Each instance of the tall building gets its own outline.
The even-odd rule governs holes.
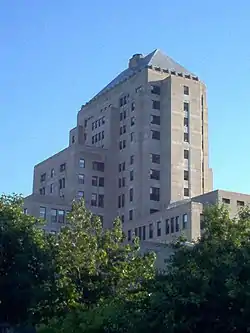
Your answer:
[[[25,209],[27,213],[47,219],[46,229],[52,232],[57,232],[65,221],[67,212],[71,207],[72,200],[84,197],[86,205],[93,213],[101,217],[104,227],[110,227],[115,217],[120,216],[129,239],[134,232],[144,240],[154,240],[156,236],[165,241],[172,234],[187,229],[188,238],[196,237],[199,231],[194,231],[191,227],[195,212],[200,216],[199,202],[193,199],[213,190],[212,171],[209,167],[208,150],[208,115],[206,93],[206,88],[196,75],[192,73],[158,50],[146,55],[136,54],[129,60],[128,67],[87,103],[83,105],[77,115],[77,126],[70,131],[68,147],[35,166],[34,170],[33,193],[25,199]],[[169,225],[164,232],[159,230],[162,219],[168,220],[167,215],[174,211],[174,217],[169,217]],[[187,220],[191,224],[187,227]]]

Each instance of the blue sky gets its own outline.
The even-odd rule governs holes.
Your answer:
[[[0,0],[0,119],[1,123],[0,136],[0,192],[30,194],[32,187],[33,166],[66,146],[68,142],[68,132],[76,123],[76,114],[80,107],[122,70],[126,67],[129,57],[135,53],[149,53],[157,47],[200,77],[206,83],[208,90],[210,146],[210,163],[214,171],[214,187],[240,192],[250,193],[249,167],[250,161],[250,103],[249,99],[250,81],[250,45],[249,41],[250,25],[250,1],[242,0],[230,3],[226,0],[201,2],[196,0],[123,1],[99,0],[86,1],[80,0]]]

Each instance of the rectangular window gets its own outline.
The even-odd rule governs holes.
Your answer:
[[[188,102],[184,102],[183,107],[184,111],[189,112],[189,103]]]
[[[77,196],[78,199],[80,199],[84,198],[84,191],[78,191]]]
[[[230,199],[226,198],[222,198],[222,202],[226,204],[230,204]]]
[[[55,209],[51,209],[51,221],[52,223],[56,223],[57,221],[57,210]]]
[[[142,235],[142,227],[139,227],[138,230],[138,236],[141,241]]]
[[[200,214],[200,230],[203,230],[205,227],[205,222],[204,215],[202,214]]]
[[[189,142],[189,133],[184,133],[184,142]]]
[[[122,180],[123,179],[119,178],[118,185],[119,188],[123,187],[122,186]]]
[[[45,187],[41,188],[39,190],[40,195],[45,195]]]
[[[79,161],[79,167],[81,168],[85,168],[85,161],[82,157]]]
[[[133,188],[130,188],[129,193],[129,199],[131,203],[133,201],[134,193]]]
[[[55,171],[52,167],[51,172],[51,177],[52,179],[55,175]]]
[[[97,186],[98,184],[98,177],[96,176],[92,176],[92,186]]]
[[[143,226],[142,229],[142,239],[145,240],[146,240],[146,226]]]
[[[132,221],[133,219],[133,210],[129,210],[129,220]]]
[[[184,195],[185,197],[189,197],[189,188],[184,188]]]
[[[188,170],[184,170],[184,180],[187,181],[189,180],[189,171]]]
[[[104,138],[104,131],[101,132],[102,137],[102,141]]]
[[[157,221],[157,236],[160,237],[161,235],[161,221]]]
[[[91,206],[97,206],[97,194],[96,193],[92,193],[91,198]]]
[[[98,207],[103,208],[104,208],[104,195],[103,194],[99,194],[98,197]]]
[[[126,125],[123,125],[123,134],[127,133],[126,132]]]
[[[175,226],[176,230],[175,228],[176,232],[179,232],[180,229],[179,216],[176,216],[175,221]]]
[[[26,208],[23,209],[23,214],[26,215],[28,215],[28,209]]]
[[[122,223],[124,223],[124,216],[123,213],[120,217]]]
[[[44,174],[41,174],[40,178],[40,182],[44,182],[46,179],[46,173],[42,173]]]
[[[160,180],[160,171],[158,170],[150,169],[150,179]]]
[[[101,139],[101,132],[99,132],[98,135],[98,141],[102,140]]]
[[[155,85],[151,85],[151,93],[156,95],[160,95],[160,90],[161,92],[160,87],[160,86]]]
[[[184,153],[184,159],[189,159],[189,150],[186,150],[185,148]]]
[[[61,178],[60,180],[59,178],[59,189],[61,189],[65,188],[65,178]]]
[[[244,201],[237,200],[237,206],[239,207],[243,207],[245,205]]]
[[[123,140],[123,149],[126,148],[126,140]]]
[[[124,161],[122,164],[122,170],[125,171],[126,165],[126,163]]]
[[[119,195],[118,198],[118,208],[121,208],[121,195]]]
[[[125,205],[125,194],[122,194],[121,199],[121,203],[123,208]]]
[[[60,172],[61,172],[65,171],[66,167],[66,163],[64,163],[60,165]]]
[[[130,229],[129,231],[128,229],[128,241],[131,241],[131,234],[132,234]]]
[[[125,187],[126,185],[126,178],[124,177],[122,177],[122,187]]]
[[[104,187],[104,177],[99,177],[99,187]]]
[[[135,125],[135,117],[131,117],[131,122],[130,123],[131,127]]]
[[[123,127],[120,127],[120,135],[124,134],[123,133]]]
[[[120,116],[120,121],[124,120],[123,119],[123,113],[121,111]]]
[[[156,140],[160,140],[160,131],[151,130],[151,138]]]
[[[84,184],[84,178],[85,180],[84,174],[79,174],[78,177],[78,183],[80,184]]]
[[[126,117],[126,110],[124,110],[123,113],[123,118],[125,121]]]
[[[187,228],[188,218],[187,214],[183,214],[182,219],[182,229],[186,230],[185,229]]]
[[[122,165],[123,164],[119,163],[119,169],[118,167],[120,173],[122,170]]]
[[[134,163],[134,155],[131,155],[130,158],[130,165],[133,165]]]
[[[151,162],[156,164],[160,164],[160,155],[158,154],[151,154]]]
[[[138,229],[136,228],[134,229],[135,237],[139,236],[138,235]]]
[[[174,233],[174,217],[172,217],[170,221],[171,221],[170,224],[171,229],[171,233]]]
[[[184,85],[183,89],[184,91],[184,95],[189,95],[189,87]]]
[[[131,111],[134,111],[135,109],[135,102],[132,102],[131,105]]]
[[[130,181],[133,181],[134,179],[134,172],[132,169],[130,172]]]
[[[86,118],[84,121],[84,126],[86,129],[87,125],[88,120]]]
[[[153,237],[153,223],[150,223],[149,226],[149,239],[152,239]]]
[[[150,187],[150,200],[155,201],[160,201],[160,188],[154,187]]]
[[[46,207],[40,207],[39,217],[42,219],[46,219]]]
[[[165,222],[165,234],[169,234],[170,232],[169,219],[166,219]]]
[[[63,210],[58,210],[58,223],[64,223],[65,219],[65,211]]]
[[[104,172],[104,164],[105,163],[101,162],[94,161],[93,163],[92,161],[92,166],[93,170],[98,171]]]
[[[133,132],[131,133],[130,134],[130,141],[133,142],[134,142],[135,133]]]
[[[54,184],[52,184],[54,183],[50,184],[50,193],[53,193],[54,191]]]
[[[122,141],[120,141],[119,144],[119,149],[122,150]]]
[[[189,123],[189,119],[185,117],[184,118],[184,126],[188,127]]]
[[[160,110],[160,101],[153,100],[152,103],[152,108],[158,110]]]
[[[151,124],[160,125],[160,117],[161,116],[151,115]]]

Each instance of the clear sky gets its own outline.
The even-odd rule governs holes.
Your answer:
[[[134,0],[119,1],[111,0],[70,0],[0,0],[0,192],[30,194],[32,186],[33,166],[66,146],[68,142],[68,131],[75,126],[77,110],[114,77],[127,66],[127,61],[133,53],[148,53],[158,48],[195,73],[206,83],[208,89],[210,148],[210,163],[214,171],[214,187],[240,192],[250,193],[249,163],[250,159],[250,0],[231,1],[163,0],[148,1]]]

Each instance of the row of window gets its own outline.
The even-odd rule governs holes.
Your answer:
[[[96,128],[100,127],[100,126],[105,124],[105,116],[102,117],[97,120],[93,122],[92,123],[92,130],[96,129]]]
[[[120,165],[119,166],[118,168],[119,172],[125,171],[126,167],[126,162],[122,162],[118,164]],[[134,163],[134,159],[135,159],[134,155],[131,155],[130,158],[130,165],[133,165]]]
[[[155,201],[159,202],[160,200],[160,188],[158,187],[150,187],[150,199],[151,201]],[[190,196],[189,192],[189,188],[187,187],[184,188],[184,193],[183,193],[185,197],[189,197]]]
[[[118,184],[119,188],[125,187],[126,185],[126,178],[124,177],[120,177],[122,178],[119,178]],[[135,180],[134,179],[134,170],[130,170],[129,175],[130,182],[131,181]]]
[[[124,193],[118,196],[118,208],[123,208],[125,205],[125,195]],[[134,189],[132,188],[130,188],[129,193],[129,202],[133,202],[134,198]]]
[[[245,206],[245,202],[241,200],[237,200],[236,203],[238,207],[244,207]],[[225,204],[230,204],[231,202],[231,200],[227,198],[222,198],[222,202]]]
[[[156,95],[160,95],[161,94],[161,90],[160,86],[156,85],[151,85],[151,93]],[[184,85],[183,87],[183,91],[184,95],[189,95],[189,87]]]
[[[46,177],[47,175],[48,174],[45,173],[41,174],[40,179],[41,184],[42,182],[46,181]],[[62,163],[59,168],[60,172],[62,172],[66,170],[66,163]],[[55,170],[53,167],[50,172],[50,178],[54,178],[55,174]]]
[[[128,241],[132,241],[133,235],[137,237],[141,240],[152,239],[156,236],[156,237],[161,237],[163,233],[162,228],[162,221],[157,221],[156,224],[156,234],[155,236],[155,232],[154,223],[151,223],[147,226],[141,226],[134,229],[134,235],[132,230],[128,230]],[[180,226],[180,216],[172,217],[170,219],[166,219],[165,222],[165,235],[172,234],[179,232],[181,229],[184,230],[187,228],[188,218],[187,214],[183,214],[182,217],[182,226]]]
[[[50,212],[50,221],[53,223],[62,223],[66,222],[66,217],[68,213],[68,211],[57,209],[51,209]],[[42,207],[41,205],[40,210],[39,217],[42,219],[46,219],[47,217],[47,211],[46,207]]]
[[[96,143],[104,139],[104,131],[103,131],[101,132],[100,132],[96,134],[93,136],[92,137],[92,144]]]

